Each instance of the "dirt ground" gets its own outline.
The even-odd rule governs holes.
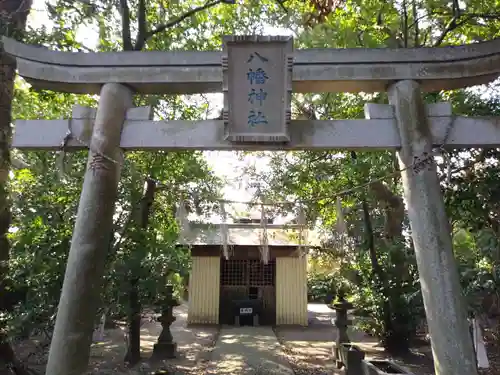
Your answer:
[[[153,362],[149,361],[155,344],[161,331],[161,325],[153,319],[153,316],[145,316],[141,330],[141,352],[143,361],[132,369],[124,365],[123,361],[126,351],[125,326],[120,324],[118,328],[105,330],[103,341],[92,345],[89,370],[88,375],[131,375],[148,374],[160,370],[169,370],[168,374],[185,375],[194,375],[203,374],[203,369],[209,358],[209,353],[216,341],[218,333],[218,328],[201,326],[195,327],[186,327],[187,315],[187,303],[173,309],[177,320],[171,325],[171,331],[178,348],[178,358],[164,362]],[[40,347],[41,342],[37,340],[30,340],[16,344],[16,352],[23,363],[42,374],[44,373],[48,351],[48,344],[43,351]]]
[[[279,327],[275,329],[276,334],[283,347],[288,360],[297,375],[330,375],[343,374],[343,372],[335,369],[333,363],[332,346],[336,339],[336,328],[331,324],[331,320],[336,315],[324,304],[308,304],[309,326],[305,328],[296,327],[292,328]],[[431,347],[429,343],[423,340],[419,340],[415,343],[411,354],[403,358],[392,358],[378,345],[377,340],[351,328],[348,333],[352,341],[366,352],[366,359],[390,359],[403,366],[416,375],[433,375],[434,373]],[[484,334],[490,366],[490,368],[480,370],[480,375],[500,375],[500,333],[486,330]]]
[[[177,318],[171,328],[172,334],[178,345],[178,358],[160,363],[153,363],[149,360],[162,326],[150,316],[145,317],[142,328],[141,345],[143,361],[133,369],[127,368],[123,363],[126,347],[124,326],[106,330],[103,341],[92,346],[90,364],[88,375],[108,374],[125,375],[151,374],[159,370],[169,370],[163,374],[178,375],[205,375],[211,352],[218,337],[219,329],[215,327],[186,327],[187,317],[187,305],[183,304],[173,310]],[[285,355],[296,375],[323,375],[342,374],[343,372],[335,369],[332,353],[332,346],[336,339],[336,328],[330,323],[335,313],[322,304],[310,304],[308,308],[309,312],[309,327],[275,327],[276,335],[283,348]],[[376,359],[380,358],[393,360],[407,368],[416,375],[434,375],[430,344],[422,341],[413,351],[412,355],[405,358],[389,358],[374,338],[350,328],[349,337],[366,352],[366,357]],[[40,349],[40,342],[30,340],[15,344],[17,355],[25,364],[43,374],[47,358],[48,344],[44,350]],[[485,332],[491,368],[481,372],[481,375],[500,375],[500,362],[498,336]]]
[[[279,327],[275,329],[276,334],[283,347],[289,362],[292,366],[296,375],[330,375],[344,373],[335,369],[332,352],[332,346],[336,339],[336,328],[331,324],[331,320],[336,315],[325,304],[308,304],[309,326],[304,328],[297,327],[289,328]],[[351,328],[348,334],[353,343],[365,350],[367,359],[391,359],[407,368],[416,375],[429,375],[434,374],[430,346],[425,344],[415,349],[411,356],[404,358],[389,358],[374,338]]]

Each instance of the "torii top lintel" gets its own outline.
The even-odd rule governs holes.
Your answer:
[[[423,90],[428,92],[466,87],[491,82],[500,75],[500,38],[491,41],[459,46],[432,48],[386,49],[311,49],[294,51],[293,78],[293,92],[376,92],[385,91],[388,85],[396,81],[410,79],[420,81]],[[142,52],[100,52],[96,53],[51,51],[43,47],[31,46],[3,37],[4,51],[17,59],[19,74],[29,81],[35,88],[64,92],[98,94],[103,84],[112,82],[130,85],[139,93],[154,94],[184,94],[222,92],[222,52],[217,51],[203,52],[194,51]]]

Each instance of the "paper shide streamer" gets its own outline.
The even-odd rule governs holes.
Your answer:
[[[267,224],[267,220],[265,210],[265,206],[261,204],[261,236],[260,240],[261,244],[259,248],[261,255],[261,256],[263,263],[267,265],[269,261],[269,250],[268,239]]]
[[[227,215],[225,207],[225,203],[224,201],[220,201],[221,224],[220,227],[222,243],[223,254],[225,259],[229,261],[229,255],[228,236]]]
[[[299,211],[297,221],[299,225],[299,231],[298,235],[299,249],[301,255],[303,255],[307,254],[308,246],[308,239],[307,220],[304,208],[301,206],[300,208],[299,206]]]
[[[180,196],[179,201],[176,212],[176,220],[179,226],[180,230],[180,238],[184,240],[187,240],[189,236],[190,232],[190,223],[188,219],[188,214],[186,210],[185,203],[182,197],[183,196]]]

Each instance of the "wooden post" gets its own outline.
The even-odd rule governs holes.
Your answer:
[[[132,91],[125,86],[114,83],[104,84],[101,90],[99,105],[92,135],[87,167],[68,259],[48,361],[46,373],[53,375],[81,375],[87,370],[94,322],[100,296],[105,263],[113,220],[117,190],[123,157],[122,152],[119,147],[122,128],[128,108],[132,106]]]
[[[416,81],[405,80],[393,84],[388,91],[390,102],[394,107],[402,147],[398,152],[399,166],[406,169],[402,174],[404,194],[411,226],[411,233],[415,249],[423,297],[432,344],[435,370],[436,375],[477,375],[474,352],[471,338],[469,334],[466,311],[459,279],[458,271],[452,248],[451,230],[446,214],[436,168],[432,157],[431,162],[417,169],[411,166],[421,158],[432,153],[432,139],[425,112],[419,85]]]

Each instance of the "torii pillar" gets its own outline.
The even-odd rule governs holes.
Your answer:
[[[46,370],[46,374],[55,375],[80,375],[86,372],[88,365],[93,328],[97,309],[99,303],[105,264],[113,225],[113,218],[123,155],[120,146],[121,133],[128,109],[132,107],[133,92],[123,84],[109,83],[102,86],[95,122],[93,129],[86,171],[68,258]]]
[[[459,279],[458,270],[453,251],[450,225],[446,213],[435,162],[433,161],[418,169],[412,167],[416,160],[432,153],[432,138],[426,115],[419,85],[416,81],[404,80],[394,84],[388,89],[389,99],[394,108],[397,125],[401,140],[401,148],[397,154],[402,173],[402,179],[416,257],[420,277],[421,287],[431,340],[436,375],[477,375],[476,360],[468,324],[466,310]]]

